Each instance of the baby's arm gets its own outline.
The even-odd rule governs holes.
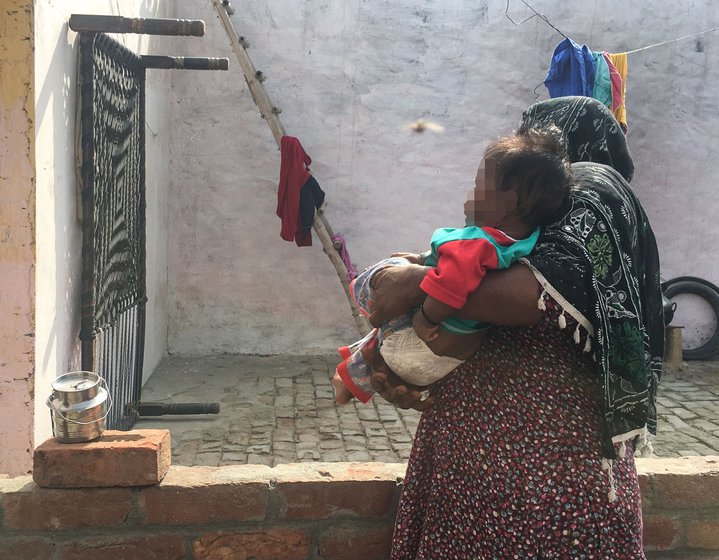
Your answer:
[[[425,342],[433,341],[438,335],[439,324],[448,317],[458,312],[466,302],[467,295],[477,288],[485,274],[488,265],[496,267],[497,256],[495,247],[488,241],[483,239],[463,239],[446,242],[437,248],[437,266],[427,273],[420,286],[427,295],[422,305],[413,318],[413,326],[418,337]]]
[[[439,336],[426,344],[433,353],[439,356],[446,356],[455,358],[461,360],[466,360],[472,357],[480,347],[490,329],[486,329],[469,334],[457,334],[444,330],[439,331]]]
[[[426,342],[434,340],[439,334],[439,326],[442,321],[451,315],[452,312],[457,310],[433,297],[428,295],[425,299],[420,308],[413,316],[413,327],[419,338]]]

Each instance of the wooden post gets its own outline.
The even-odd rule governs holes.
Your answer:
[[[127,33],[158,35],[185,36],[203,36],[205,31],[205,22],[200,20],[166,19],[134,18],[127,18],[119,16],[76,14],[72,14],[69,20],[69,26],[73,31],[82,32]]]
[[[684,367],[682,348],[682,331],[683,327],[677,326],[665,326],[665,344],[664,367],[669,371],[681,371]]]
[[[352,315],[358,330],[363,336],[369,332],[371,328],[366,318],[360,312],[351,295],[349,288],[350,281],[348,278],[347,268],[338,253],[337,249],[331,239],[333,234],[324,214],[324,208],[317,211],[313,225],[313,228],[323,246],[323,250],[327,255],[334,266],[345,292],[345,294],[350,304]]]
[[[243,41],[232,24],[223,0],[212,0],[214,6],[231,43],[231,47],[238,60],[254,102],[260,111],[262,117],[267,123],[270,128],[279,148],[282,136],[287,134],[278,116],[281,111],[271,103],[268,95],[262,83],[263,79],[262,73],[256,70],[245,49]],[[314,230],[323,247],[324,251],[332,263],[342,284],[351,309],[354,320],[358,330],[363,337],[372,329],[366,318],[362,315],[350,293],[349,286],[348,271],[331,239],[334,234],[328,222],[323,208],[317,211],[313,225]]]
[[[235,29],[223,4],[222,0],[212,0],[222,24],[231,43],[231,47],[237,58],[242,70],[253,100],[260,111],[262,118],[265,119],[272,132],[278,146],[281,144],[281,137],[287,134],[278,117],[280,110],[272,105],[255,68],[247,53],[240,37]]]
[[[141,57],[144,67],[148,69],[174,69],[197,70],[228,70],[228,66],[229,62],[227,58],[186,57],[159,56],[149,55],[141,55]]]

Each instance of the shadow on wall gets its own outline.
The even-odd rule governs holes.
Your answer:
[[[82,226],[80,217],[75,146],[76,114],[78,107],[78,54],[79,36],[68,28],[70,14],[87,12],[128,17],[174,17],[175,3],[149,0],[119,3],[108,0],[90,4],[74,0],[58,2],[37,2],[35,9],[35,90],[36,238],[35,382],[35,438],[41,441],[50,435],[50,424],[44,401],[50,391],[50,382],[59,374],[80,368],[81,356],[79,335],[81,316],[82,261]],[[149,76],[148,120],[156,124],[148,135],[148,183],[153,190],[166,191],[169,165],[169,103],[163,103],[170,90],[170,75],[164,72]],[[166,217],[163,226],[155,226],[152,238],[154,275],[151,294],[155,299],[157,293],[166,298],[166,240]],[[172,54],[173,38],[127,34],[116,37],[134,52]],[[166,216],[166,194],[154,194],[147,216],[156,225],[160,216]],[[166,354],[165,312],[158,318],[157,354]]]
[[[75,128],[75,93],[77,81],[75,64],[63,73],[60,79],[54,79],[49,72],[36,98],[36,122],[39,129],[47,119],[53,119],[52,125],[52,155],[50,160],[51,172],[55,171],[49,194],[38,191],[38,195],[51,194],[53,202],[52,238],[54,245],[55,311],[48,333],[45,350],[39,361],[42,370],[47,371],[51,364],[53,352],[60,352],[59,357],[65,356],[61,367],[67,371],[78,368],[80,362],[79,343],[81,253],[71,249],[81,244],[81,226],[78,217],[75,177],[58,174],[57,169],[71,170],[75,168],[75,157],[74,146],[67,141],[66,132]],[[61,59],[68,49],[75,51],[76,45],[67,43],[68,27],[67,22],[60,29],[48,69],[66,68]],[[38,309],[37,314],[51,311]],[[59,282],[59,278],[67,278],[67,282]],[[38,229],[43,228],[44,224],[38,223]]]

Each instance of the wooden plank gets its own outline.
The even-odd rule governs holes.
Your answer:
[[[231,43],[231,47],[237,58],[251,93],[254,102],[270,128],[278,146],[281,147],[281,137],[287,134],[278,116],[280,111],[271,103],[268,95],[262,83],[264,75],[256,70],[246,51],[243,38],[239,36],[227,12],[228,6],[221,0],[212,0],[214,6]],[[350,293],[349,286],[348,271],[338,252],[338,248],[331,239],[334,234],[325,214],[324,207],[317,211],[313,225],[314,230],[323,247],[324,251],[332,263],[343,286],[357,328],[362,336],[368,333],[372,328],[367,319],[362,315]]]
[[[287,134],[278,117],[280,110],[272,104],[255,68],[246,51],[242,41],[230,19],[222,0],[212,0],[224,29],[231,43],[231,47],[237,58],[242,70],[253,100],[260,111],[262,117],[267,123],[270,128],[278,146],[281,144],[281,137]]]
[[[141,55],[143,65],[148,69],[173,69],[196,70],[228,70],[228,66],[229,62],[227,58],[201,57],[180,57],[147,55]]]
[[[351,295],[349,287],[350,283],[347,269],[339,254],[337,249],[331,239],[333,234],[325,215],[323,208],[317,211],[313,225],[314,230],[323,247],[323,249],[334,266],[341,283],[350,306],[355,325],[362,336],[368,333],[372,328],[365,317],[360,311]]]
[[[203,36],[205,32],[205,23],[201,20],[134,18],[127,18],[119,16],[80,14],[72,14],[69,20],[69,26],[73,31],[83,32],[127,33],[157,35],[186,36]]]

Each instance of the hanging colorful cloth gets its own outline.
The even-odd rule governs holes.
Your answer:
[[[312,246],[312,241],[311,230],[314,223],[315,215],[315,211],[321,207],[325,198],[325,194],[316,180],[311,174],[301,188],[299,208],[299,228],[294,240],[298,246]]]
[[[325,195],[321,188],[310,172],[311,158],[304,150],[297,138],[289,136],[283,136],[280,143],[281,155],[280,181],[278,187],[278,201],[276,214],[282,219],[280,236],[287,241],[294,241],[299,246],[308,246],[312,245],[311,230],[314,219],[315,210],[321,206],[324,201]]]
[[[622,94],[622,90],[623,82],[621,76],[612,62],[609,53],[602,52],[608,67],[610,76],[612,93],[612,104],[610,108],[613,111],[617,110],[623,103]]]
[[[612,85],[609,68],[602,52],[592,52],[593,57],[595,64],[595,77],[592,97],[598,100],[611,109],[612,103]]]
[[[358,276],[358,271],[352,262],[349,254],[346,248],[346,242],[343,234],[337,233],[330,238],[334,245],[337,243],[340,245],[338,252],[342,261],[347,269],[347,281],[349,282]]]
[[[287,241],[294,241],[299,228],[299,209],[301,188],[310,175],[309,166],[311,162],[310,156],[306,154],[298,139],[290,136],[282,136],[281,141],[281,161],[280,178],[278,188],[278,203],[276,212],[282,221],[280,236]]]
[[[625,132],[626,132],[627,128],[626,101],[627,60],[627,53],[619,53],[617,54],[609,54],[609,58],[616,69],[622,80],[621,93],[622,102],[620,106],[613,109],[613,113]]]
[[[544,82],[552,98],[564,96],[578,95],[591,97],[593,93],[595,76],[595,63],[591,50],[585,45],[579,45],[567,37],[555,48],[548,72]]]

